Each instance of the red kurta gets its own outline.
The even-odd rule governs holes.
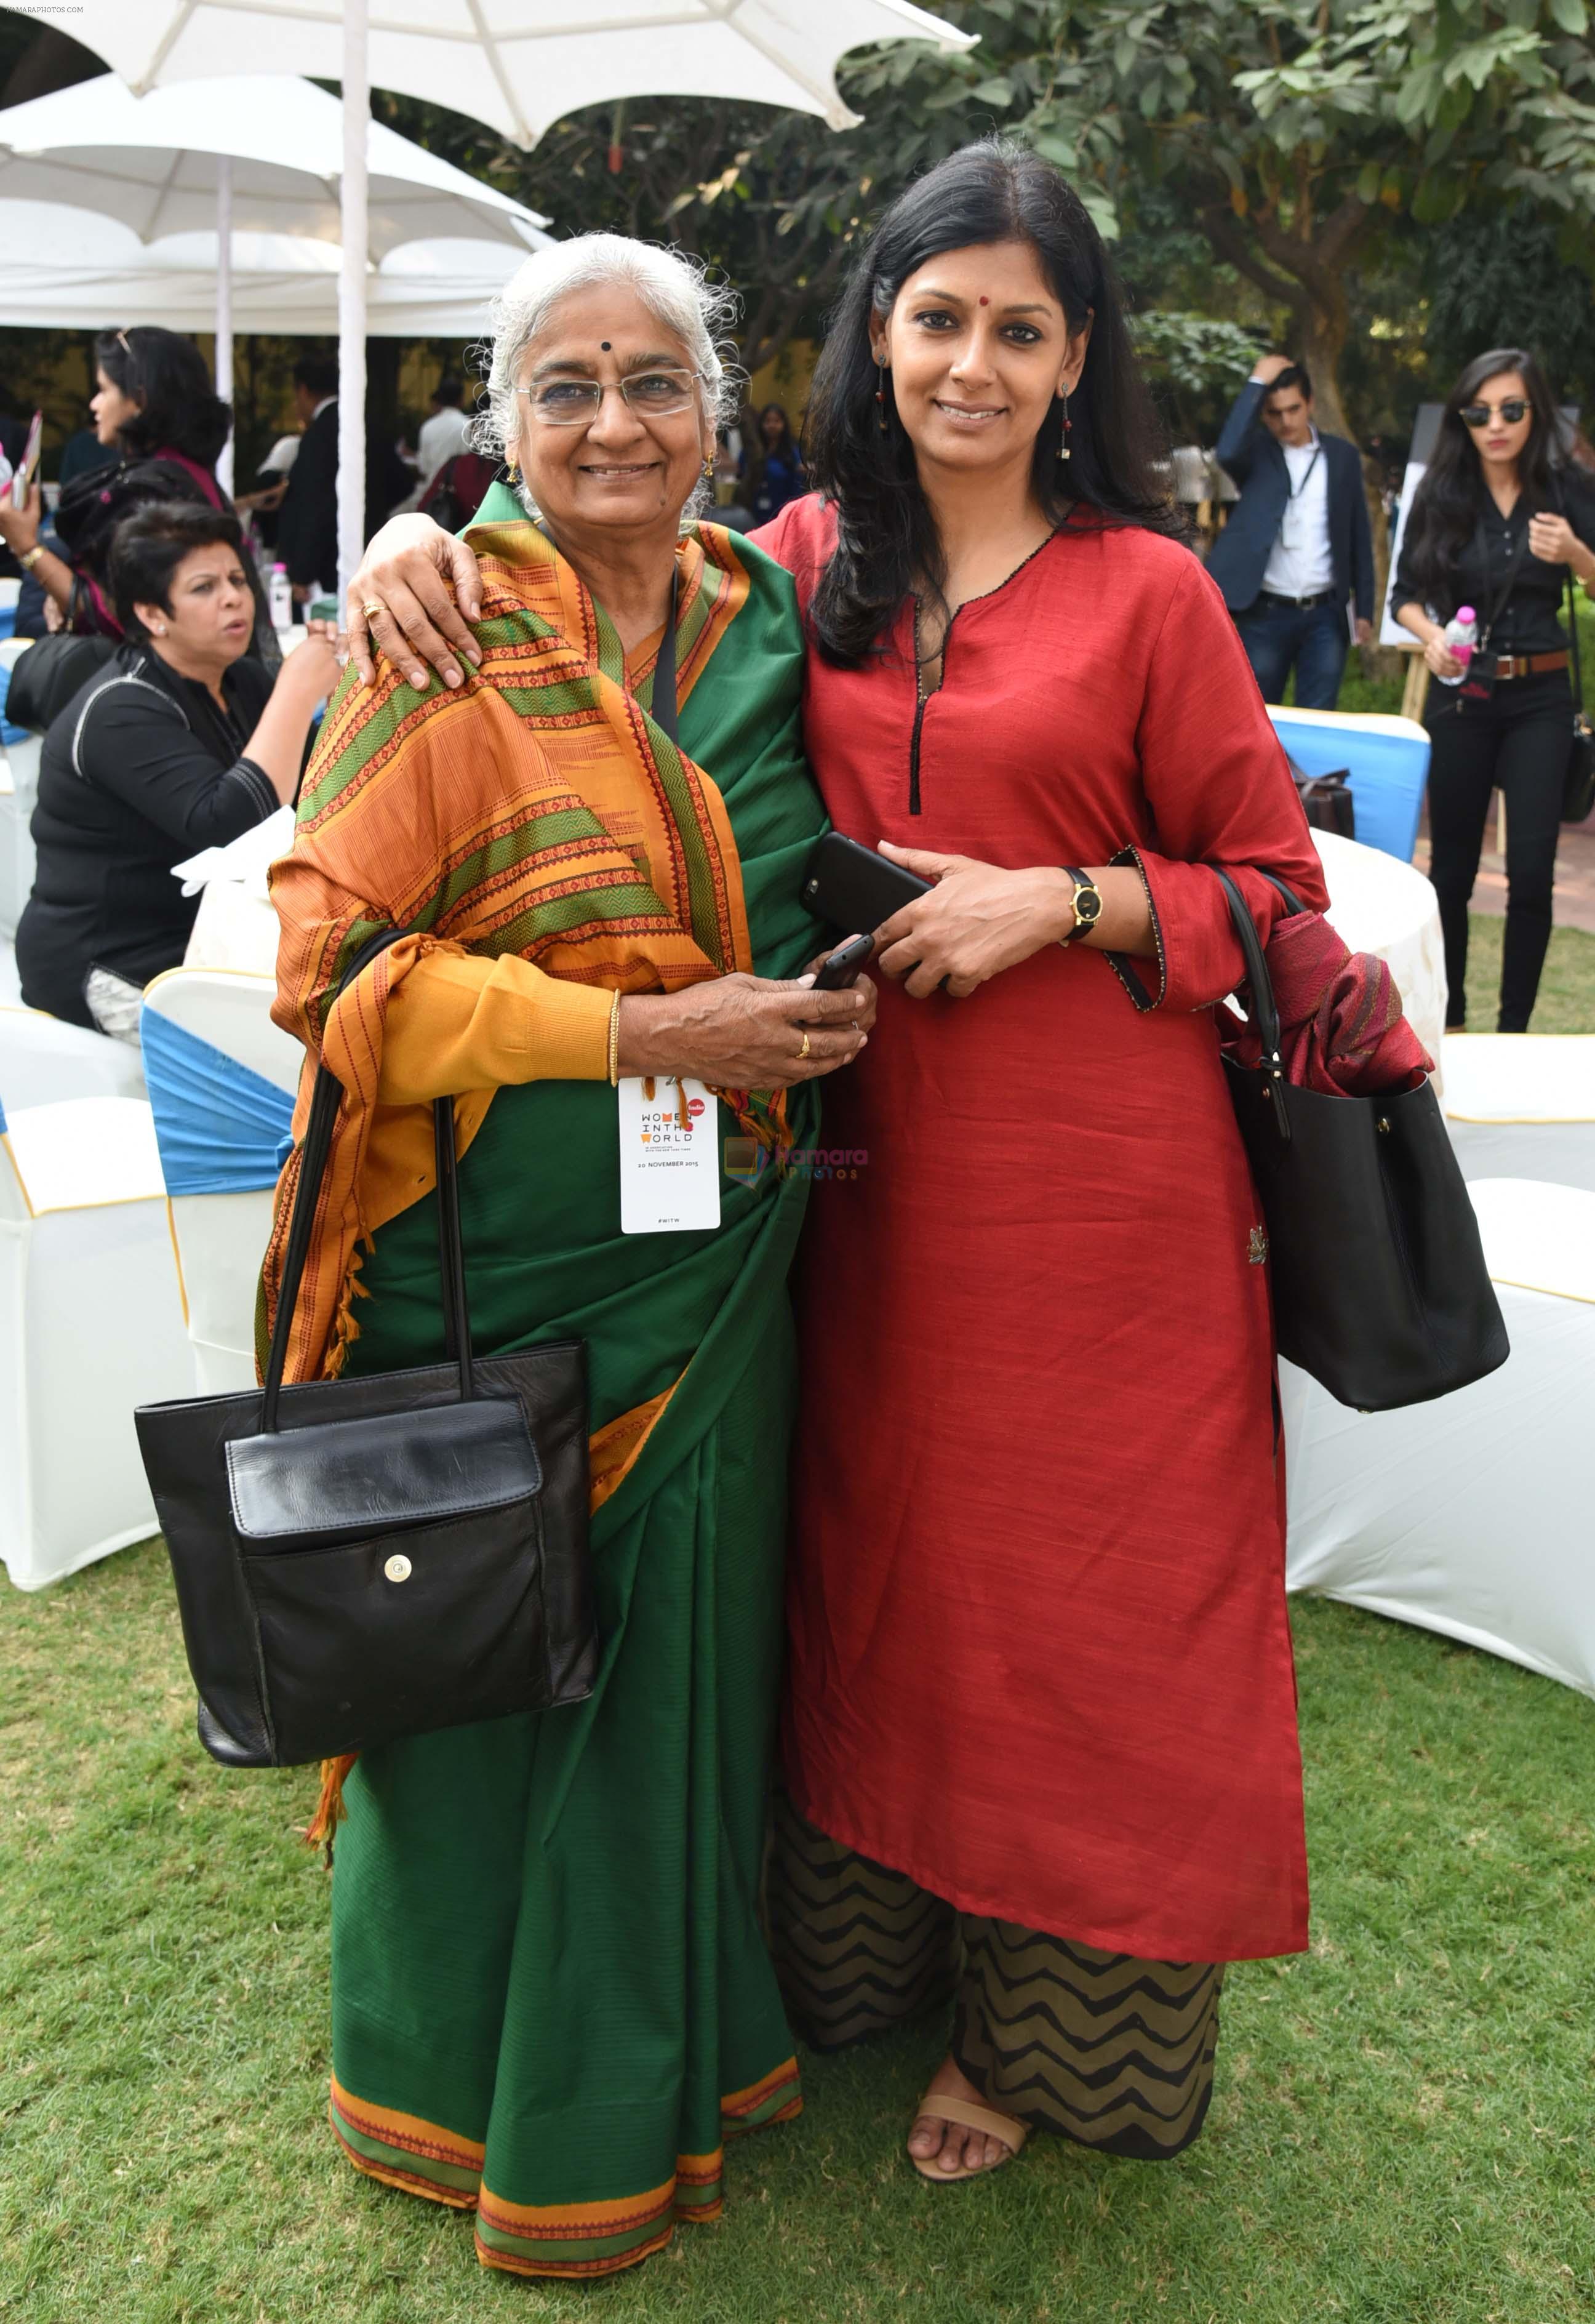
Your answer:
[[[1242,974],[1214,861],[1237,872],[1267,935],[1278,899],[1248,867],[1268,866],[1317,908],[1327,901],[1314,848],[1248,663],[1217,590],[1185,549],[1137,529],[1062,530],[1000,589],[959,609],[946,645],[944,682],[918,715],[908,607],[882,660],[841,671],[810,653],[805,709],[807,750],[835,826],[851,836],[966,854],[1002,865],[1102,864],[1133,844],[1149,886],[1161,961],[1138,964],[1150,1006],[1137,1004],[1103,953],[1051,945],[961,1001],[882,989],[878,1028],[860,1065],[825,1082],[825,1148],[867,1150],[863,1167],[816,1185],[798,1284],[808,1395],[798,1438],[785,1751],[794,1800],[819,1828],[966,1910],[1149,1959],[1210,1960],[1279,1954],[1306,1943],[1306,1884],[1267,1266],[1256,1257],[1261,1219],[1221,1067],[1213,1007]],[[754,537],[794,572],[805,605],[833,538],[829,512],[808,498]]]

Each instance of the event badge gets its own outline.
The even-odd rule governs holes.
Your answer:
[[[627,1234],[718,1228],[721,1221],[718,1103],[704,1084],[696,1080],[630,1077],[618,1084],[622,1229]]]

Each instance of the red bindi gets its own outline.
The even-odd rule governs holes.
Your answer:
[[[979,300],[979,304],[983,307],[990,304],[989,297],[982,295]]]

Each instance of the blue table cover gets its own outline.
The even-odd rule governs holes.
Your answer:
[[[292,1096],[159,1011],[146,1007],[140,1016],[143,1068],[167,1192],[171,1195],[237,1192],[273,1186],[291,1147]]]

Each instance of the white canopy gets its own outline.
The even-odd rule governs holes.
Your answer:
[[[187,80],[137,97],[111,74],[0,112],[0,198],[68,204],[121,221],[144,244],[182,231],[210,231],[212,244],[217,392],[232,396],[233,253],[235,230],[339,238],[342,180],[348,161],[343,105],[302,78],[281,73],[221,80]],[[364,189],[355,246],[363,260],[381,259],[396,247],[426,235],[485,236],[524,251],[546,219],[406,139],[364,118]],[[230,444],[217,467],[224,488],[232,482]]]
[[[0,111],[0,199],[69,205],[120,220],[143,243],[192,231],[216,233],[219,171],[229,164],[233,231],[309,236],[324,243],[340,244],[339,188],[343,169],[343,112],[339,101],[300,77],[279,73],[160,87],[140,99],[112,74]],[[376,261],[404,243],[443,236],[499,241],[523,250],[548,219],[378,123],[367,126],[368,198],[367,254]]]
[[[973,40],[906,0],[807,0],[800,9],[778,0],[622,0],[587,14],[563,0],[380,0],[365,34],[370,83],[453,107],[529,148],[562,115],[595,103],[629,97],[706,95],[739,97],[816,114],[837,129],[857,122],[835,90],[834,62],[851,48],[880,41],[922,38],[946,51],[967,49]],[[317,78],[344,78],[346,0],[83,0],[72,16],[71,36],[103,56],[134,88],[245,70],[250,56],[274,56]]]
[[[61,206],[0,200],[0,314],[10,326],[92,329],[140,323],[198,333],[213,327],[219,238],[214,230],[168,235],[148,244],[117,221]],[[373,337],[475,338],[486,331],[488,304],[518,263],[518,250],[501,242],[447,238],[402,244],[366,272],[366,332]],[[244,231],[232,235],[232,319],[235,331],[323,336],[337,331],[340,251],[336,242]]]

